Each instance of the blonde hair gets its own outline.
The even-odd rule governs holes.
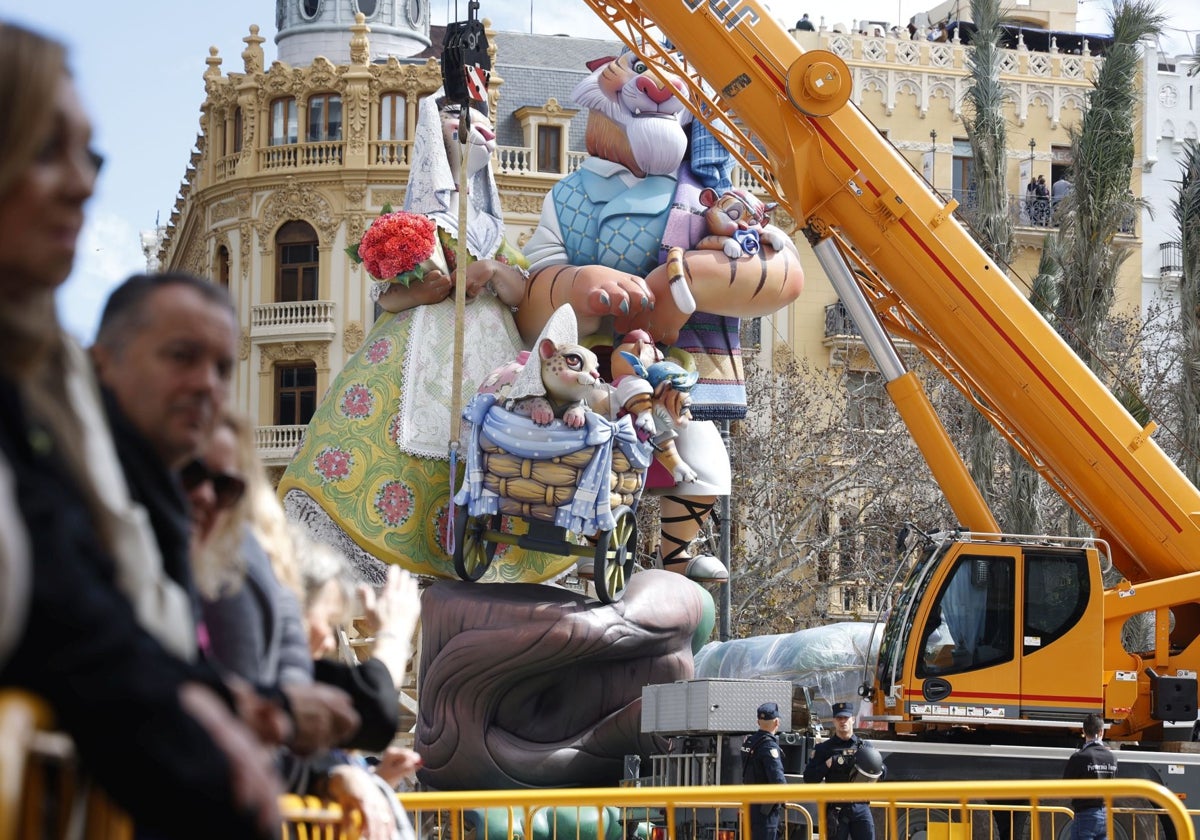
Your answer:
[[[7,295],[0,304],[0,371],[17,383],[31,419],[51,434],[64,462],[84,496],[102,540],[111,549],[112,524],[96,493],[86,462],[83,441],[86,433],[69,399],[65,382],[71,362],[57,319],[53,289],[33,286],[26,295]],[[0,21],[0,205],[10,200],[17,185],[33,164],[55,125],[58,84],[70,76],[63,44],[13,23]]]
[[[55,88],[68,72],[65,47],[58,42],[14,24],[0,21],[0,138],[0,200],[4,199],[18,179],[32,163],[53,123],[54,116]]]
[[[68,73],[65,48],[58,42],[12,23],[0,22],[0,205],[10,200],[16,186],[34,163],[41,147],[53,131],[56,109],[56,88]],[[60,342],[53,289],[31,288],[28,295],[6,298],[0,308],[0,368],[16,379],[28,379],[49,356],[54,375],[62,373]],[[55,417],[44,418],[53,427]]]
[[[274,573],[279,582],[293,590],[298,596],[302,595],[296,565],[294,539],[282,507],[272,488],[264,466],[258,454],[252,426],[245,417],[227,412],[218,423],[232,432],[235,439],[236,460],[246,483],[246,492],[205,542],[194,552],[193,565],[197,586],[205,597],[214,598],[237,591],[245,577],[246,569],[239,547],[246,531],[251,533],[269,558]]]

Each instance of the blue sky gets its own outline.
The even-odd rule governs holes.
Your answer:
[[[251,24],[259,24],[269,64],[274,58],[273,0],[184,0],[102,3],[91,0],[0,0],[0,14],[60,38],[69,45],[77,81],[96,129],[95,144],[108,158],[91,204],[74,272],[58,297],[64,326],[86,343],[92,337],[101,305],[114,285],[145,266],[137,234],[169,216],[199,129],[199,111],[204,95],[202,75],[210,46],[217,46],[225,71],[241,68],[240,54]],[[481,0],[481,17],[490,18],[497,29],[608,37],[608,31],[581,0]],[[806,11],[814,20],[852,24],[842,10],[850,7],[859,18],[895,21],[933,6],[928,0],[858,0],[851,4],[829,0],[768,0],[768,6],[781,20],[791,23]],[[1161,4],[1173,27],[1174,51],[1183,51],[1189,42],[1182,30],[1200,34],[1200,5],[1191,0],[1165,0]],[[1082,0],[1080,30],[1105,31],[1104,0]],[[436,24],[466,16],[467,0],[432,0],[432,21]]]

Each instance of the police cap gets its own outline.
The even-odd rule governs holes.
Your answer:
[[[760,705],[757,710],[757,718],[764,721],[773,720],[779,718],[779,712],[777,703],[773,702],[768,702]]]
[[[832,710],[833,717],[853,717],[854,715],[853,704],[846,702],[833,703]]]

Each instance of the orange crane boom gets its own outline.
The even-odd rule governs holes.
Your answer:
[[[585,0],[627,45],[685,77],[691,85],[694,112],[729,146],[744,167],[761,170],[763,181],[815,241],[832,238],[847,259],[863,266],[856,276],[874,311],[890,332],[920,346],[1111,545],[1114,564],[1134,583],[1200,571],[1200,494],[1150,437],[1153,427],[1141,428],[952,215],[956,202],[942,202],[907,162],[849,100],[852,79],[845,64],[832,53],[804,51],[756,0]]]

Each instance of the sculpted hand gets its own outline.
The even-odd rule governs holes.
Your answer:
[[[306,685],[290,684],[282,689],[287,696],[292,713],[294,733],[290,746],[297,754],[304,755],[343,743],[357,730],[361,722],[349,696],[339,689],[318,682]]]
[[[559,306],[569,304],[576,314],[581,337],[600,330],[601,319],[610,316],[615,318],[618,330],[623,331],[644,320],[655,307],[655,295],[641,277],[599,265],[577,266],[557,265],[542,269],[531,277],[525,297],[520,304],[516,319],[523,339],[530,344],[534,341],[544,325]]]
[[[180,690],[179,698],[182,706],[208,733],[230,764],[233,800],[241,808],[254,815],[258,827],[264,836],[278,836],[281,824],[278,803],[282,788],[270,754],[258,741],[252,732],[229,713],[219,697],[212,690],[198,684],[186,684]]]
[[[426,273],[423,279],[410,285],[409,289],[417,303],[426,305],[440,302],[450,296],[453,290],[453,279],[439,270],[435,269]]]
[[[446,298],[452,289],[452,282],[445,274],[437,270],[430,270],[421,281],[416,281],[407,287],[400,283],[391,283],[377,299],[381,308],[388,312],[399,313],[418,306],[437,303]]]
[[[526,281],[525,276],[516,268],[500,261],[487,259],[475,261],[468,266],[466,272],[468,285],[467,296],[470,300],[485,290],[493,292],[502,303],[510,307],[518,306],[524,298]]]

